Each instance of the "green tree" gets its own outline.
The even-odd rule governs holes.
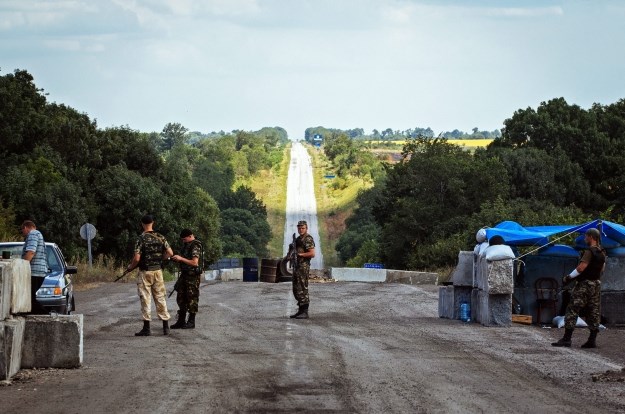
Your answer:
[[[188,129],[183,126],[179,123],[167,123],[163,129],[161,134],[163,145],[164,150],[171,150],[174,146],[183,144],[187,143],[188,139],[186,135]]]

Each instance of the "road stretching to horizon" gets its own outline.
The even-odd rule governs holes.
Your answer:
[[[293,142],[291,152],[291,158],[287,180],[286,213],[283,253],[287,254],[289,245],[292,241],[293,233],[297,233],[297,221],[304,220],[308,222],[308,231],[315,240],[315,257],[311,261],[311,269],[323,269],[323,258],[321,250],[319,232],[312,164],[311,159],[305,147],[300,142]]]

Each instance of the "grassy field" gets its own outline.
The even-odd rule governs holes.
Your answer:
[[[290,161],[290,153],[291,145],[289,144],[284,150],[284,156],[279,168],[275,168],[270,170],[264,170],[255,176],[245,180],[239,180],[235,185],[245,185],[250,187],[263,202],[267,207],[268,222],[272,231],[272,237],[268,246],[269,256],[275,258],[282,257],[283,251],[284,226],[286,219],[285,211],[286,205],[286,183]]]

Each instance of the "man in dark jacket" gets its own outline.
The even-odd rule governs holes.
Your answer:
[[[200,259],[202,256],[202,245],[200,241],[196,239],[193,233],[190,229],[183,229],[180,235],[183,246],[180,255],[174,255],[171,259],[179,263],[180,269],[180,275],[175,287],[177,294],[176,299],[179,309],[177,322],[170,327],[173,329],[195,329],[195,316],[198,311],[199,299],[199,292],[202,270],[200,264]],[[189,319],[185,322],[187,311],[189,314]]]
[[[587,315],[586,320],[591,334],[586,342],[580,347],[585,348],[596,348],[596,338],[598,333],[600,322],[601,283],[600,278],[605,267],[606,257],[605,250],[600,247],[600,231],[592,227],[585,232],[585,241],[589,248],[584,251],[577,267],[568,275],[563,277],[563,285],[573,280],[577,281],[565,314],[565,333],[562,339],[551,344],[557,347],[570,347],[572,343],[572,336],[580,311],[587,309]]]

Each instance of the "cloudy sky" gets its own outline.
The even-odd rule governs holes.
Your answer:
[[[371,129],[430,127],[437,133],[455,129],[499,130],[516,109],[535,108],[542,102],[559,96],[586,109],[594,103],[611,104],[625,97],[625,0],[161,0],[0,0],[0,77],[22,68],[33,74],[37,86],[44,89],[50,101],[66,104],[96,120],[100,128],[125,125],[140,131],[161,131],[167,122],[178,122],[194,132],[256,130],[266,126],[282,126],[294,140],[302,137],[305,127],[316,126]]]

